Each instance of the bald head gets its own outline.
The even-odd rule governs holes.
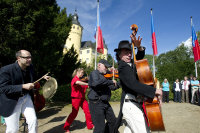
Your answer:
[[[20,50],[16,52],[16,56],[18,63],[22,69],[26,69],[27,66],[30,66],[31,62],[31,55],[29,51],[25,50]]]
[[[16,52],[16,58],[20,57],[21,56],[23,55],[21,54],[28,54],[26,53],[30,54],[30,52],[26,50],[20,50]]]

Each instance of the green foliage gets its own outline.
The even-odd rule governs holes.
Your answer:
[[[117,63],[111,55],[112,54],[108,54],[108,56],[107,60],[109,63],[110,64],[113,66],[113,60],[114,62],[114,67],[117,68],[118,67]]]
[[[52,99],[52,101],[67,102],[71,102],[71,84],[64,84],[66,85],[62,85],[58,86],[57,91]]]
[[[164,53],[160,55],[159,56],[156,61],[156,69],[157,67],[156,75],[158,78],[164,80],[162,79],[167,78],[169,82],[174,82],[176,78],[183,79],[184,76],[189,76],[190,74],[194,74],[194,61],[191,57],[191,51],[187,49],[184,45],[178,46],[175,50]]]
[[[80,67],[84,69],[86,75],[89,76],[89,75],[94,69],[94,67],[93,66],[89,66],[85,63],[87,62],[82,62],[80,66]]]
[[[48,72],[51,72],[51,76],[53,76],[58,79],[60,83],[63,83],[62,79],[60,75],[65,74],[66,70],[63,69],[66,64],[71,58],[71,53],[68,53],[63,59],[63,45],[64,45],[69,32],[71,28],[72,20],[71,15],[67,16],[66,9],[60,10],[55,0],[47,1],[49,0],[35,0],[31,1],[17,0],[1,0],[0,5],[0,16],[1,20],[0,31],[0,57],[1,59],[0,64],[3,66],[11,63],[15,61],[15,52],[21,49],[25,49],[31,52],[33,58],[32,61],[34,65],[36,73],[39,77],[43,75]],[[67,68],[68,67],[64,68],[69,70],[67,74],[72,73],[71,68],[77,67],[75,63],[75,66]]]
[[[54,76],[56,76],[59,82],[59,84],[67,84],[71,82],[72,78],[72,74],[74,70],[80,66],[80,61],[78,61],[78,56],[73,46],[71,49],[69,49],[62,59],[61,64],[58,68],[55,74],[57,74]]]
[[[110,101],[116,102],[114,101],[120,101],[121,98],[122,88],[120,88],[116,90],[111,92],[111,97]]]
[[[110,101],[114,102],[118,101],[118,103],[121,99],[122,88],[120,88],[114,91],[111,91],[111,96]],[[86,91],[86,100],[88,100],[88,99],[87,95],[89,91],[89,87]]]

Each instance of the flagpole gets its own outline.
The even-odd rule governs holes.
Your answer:
[[[197,77],[198,76],[197,73],[197,63],[195,61],[195,76]],[[190,17],[191,19],[191,30],[193,25],[192,19],[192,16]],[[193,39],[192,37],[192,41],[193,43]]]
[[[153,76],[155,79],[155,59],[153,54]]]
[[[153,76],[155,79],[155,61],[154,54],[154,50],[153,52]],[[151,16],[152,14],[152,7],[151,9]]]
[[[98,33],[99,19],[99,11],[98,13],[99,9],[99,0],[97,0],[97,22],[96,35],[96,43],[95,56],[95,69],[96,71],[97,63],[97,47],[98,43],[97,45],[98,41]]]
[[[195,61],[195,72],[196,78],[198,76],[197,73],[197,63]]]

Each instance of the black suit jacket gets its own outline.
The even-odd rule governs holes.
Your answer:
[[[22,72],[20,67],[17,62],[3,67],[0,70],[0,115],[7,117],[11,115],[12,114],[15,107],[19,98],[22,96],[22,85],[24,81],[23,80]],[[26,69],[30,69],[30,72],[31,82],[33,82],[33,73],[32,68],[31,66]],[[31,91],[29,91],[29,93],[32,97],[33,96],[33,92]]]
[[[137,76],[137,74],[136,69],[134,64],[133,67],[132,67],[124,61],[120,60],[118,63],[118,69],[119,77],[123,92],[122,93],[120,108],[120,111],[116,122],[115,125],[113,133],[118,133],[118,129],[122,120],[122,115],[123,117],[122,110],[123,104],[126,93],[129,93],[134,95],[137,96],[138,94],[149,98],[154,98],[156,89],[151,86],[146,85],[139,82]],[[138,51],[137,56],[136,55],[137,60],[142,59],[144,57],[145,51]]]

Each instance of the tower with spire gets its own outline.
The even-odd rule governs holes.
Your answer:
[[[78,20],[77,10],[75,10],[74,15],[72,17],[72,23],[71,30],[64,46],[63,52],[64,56],[70,48],[71,49],[72,45],[73,46],[78,55],[78,60],[80,60],[80,62],[87,62],[85,63],[89,66],[91,66],[93,65],[93,61],[95,56],[95,50],[96,43],[94,43],[91,41],[82,41],[82,34],[83,28]],[[104,54],[98,54],[98,56],[102,56],[102,58],[107,59],[108,53],[108,49],[104,39]]]
[[[73,46],[79,56],[81,46],[81,42],[82,36],[83,27],[81,26],[79,21],[78,20],[77,10],[75,10],[74,15],[72,17],[72,23],[71,30],[64,46],[63,53],[64,54],[66,54],[67,50],[68,50]]]

